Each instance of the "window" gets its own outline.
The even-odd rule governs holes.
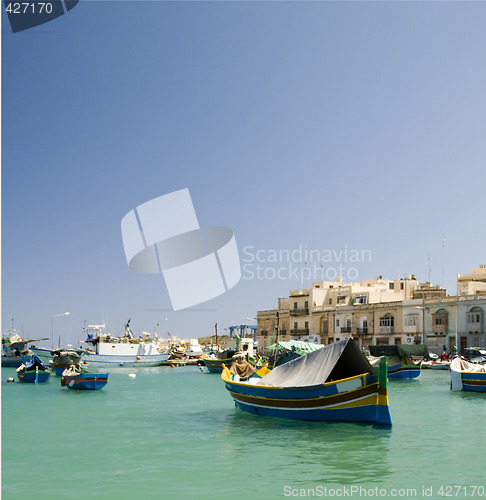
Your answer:
[[[294,329],[297,329],[298,327],[298,323],[296,322],[294,322]]]
[[[298,303],[296,302],[294,302],[294,309],[297,309],[298,305]]]
[[[402,281],[400,284],[400,289],[403,290],[404,288],[404,284]]]
[[[339,327],[339,319],[336,319],[336,327]]]
[[[338,304],[344,304],[346,301],[346,296],[338,296],[337,301]]]
[[[310,306],[308,304],[310,303],[307,301],[305,301],[305,304],[304,306],[306,309]]]
[[[390,290],[394,290],[394,283],[392,282],[389,283],[389,288]]]
[[[480,318],[480,314],[476,313],[468,313],[467,316],[467,322],[470,323],[480,323],[481,319]]]
[[[418,315],[416,314],[410,314],[405,316],[405,320],[404,322],[405,326],[417,326],[418,322]]]
[[[332,305],[332,303],[333,299],[329,299],[329,304]]]
[[[391,315],[385,315],[385,316],[380,318],[380,328],[381,326],[386,327],[393,327],[394,325],[394,317]]]
[[[307,321],[306,320],[304,326],[307,330],[309,327],[309,322]]]
[[[367,295],[356,295],[353,300],[353,304],[367,304]]]

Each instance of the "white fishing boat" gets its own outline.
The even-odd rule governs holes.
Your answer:
[[[203,352],[202,348],[199,344],[197,339],[191,339],[190,342],[189,346],[187,348],[185,353],[186,357],[191,358],[199,358],[202,356]]]
[[[147,332],[137,338],[133,334],[129,328],[130,319],[125,326],[125,332],[123,336],[119,337],[114,337],[103,332],[105,325],[90,325],[86,328],[87,340],[79,341],[92,346],[84,351],[83,360],[88,362],[90,367],[113,367],[117,366],[130,367],[143,366],[147,367],[159,365],[168,359],[169,353],[161,353],[158,348],[158,339],[152,337]]]
[[[3,336],[2,341],[1,366],[8,367],[19,367],[23,362],[25,358],[33,354],[33,349],[29,348],[28,344],[33,342],[49,340],[46,338],[27,340],[23,339],[16,330],[10,329],[7,334]]]

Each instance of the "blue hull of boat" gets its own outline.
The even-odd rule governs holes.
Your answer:
[[[419,377],[421,371],[421,367],[411,368],[408,366],[401,367],[403,366],[400,364],[394,365],[389,367],[388,372],[388,379],[414,379]]]
[[[365,422],[383,425],[391,425],[391,420],[386,389],[381,389],[371,375],[362,375],[339,381],[328,383],[313,387],[293,388],[279,388],[235,382],[229,379],[228,369],[222,376],[226,387],[233,398],[237,407],[243,410],[254,414],[279,417],[298,420]]]
[[[486,392],[486,373],[462,373],[461,375],[463,386],[463,391],[480,392]]]
[[[28,383],[44,383],[48,381],[50,376],[50,372],[42,371],[27,371],[29,372],[20,373],[18,376],[19,382]]]
[[[63,377],[64,382],[65,386],[69,389],[76,390],[98,390],[106,386],[108,379],[108,373],[100,374],[96,373],[83,373],[76,375]]]

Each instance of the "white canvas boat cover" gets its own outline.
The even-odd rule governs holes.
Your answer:
[[[289,340],[291,341],[280,341],[269,346],[265,349],[275,350],[276,346],[278,346],[278,349],[286,349],[290,351],[293,351],[299,354],[306,354],[322,348],[325,345],[302,341]]]
[[[260,385],[285,388],[295,387],[309,387],[366,373],[374,374],[374,370],[362,352],[352,339],[346,339],[321,348],[275,368],[256,383]]]
[[[462,378],[461,373],[486,373],[486,367],[485,365],[469,363],[469,362],[456,356],[451,362],[450,368],[451,372],[451,389],[454,391],[461,391],[463,387]]]
[[[451,369],[459,372],[486,373],[486,365],[477,364],[471,363],[465,360],[458,357],[455,357],[451,362]]]

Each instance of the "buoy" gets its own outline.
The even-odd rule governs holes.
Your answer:
[[[138,355],[136,358],[137,361],[140,361],[141,359],[140,355],[139,357]]]
[[[129,376],[129,378],[135,378],[136,376],[136,374],[132,373],[130,373]]]
[[[14,382],[14,378],[10,377],[8,377],[7,382]]]

